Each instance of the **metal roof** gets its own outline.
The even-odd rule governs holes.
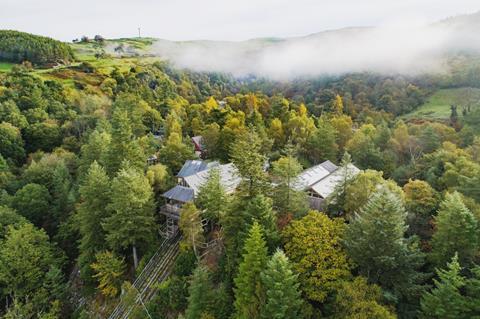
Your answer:
[[[338,169],[338,168],[339,167],[330,161],[328,160],[320,164],[321,166],[331,173],[332,173]]]
[[[191,189],[193,189],[196,197],[201,186],[208,180],[211,169],[215,168],[219,170],[220,180],[222,185],[227,193],[232,193],[237,187],[241,181],[241,179],[235,166],[231,163],[227,164],[216,166],[187,177],[185,177],[185,181]]]
[[[187,202],[193,201],[194,197],[194,190],[190,188],[178,185],[163,194],[162,196],[169,199],[175,200],[186,203]]]
[[[184,164],[181,169],[177,175],[178,177],[182,177],[184,178],[195,174],[213,167],[219,166],[219,162],[208,162],[200,160],[187,160]]]
[[[350,163],[347,169],[341,167],[329,175],[319,181],[310,188],[324,198],[326,198],[334,192],[336,186],[345,178],[345,174],[349,174],[347,178],[353,177],[361,171],[357,167]]]
[[[329,161],[325,161],[325,162],[307,169],[300,174],[298,176],[294,184],[294,188],[298,190],[304,190],[309,188],[316,183],[330,174],[338,168],[338,167]]]

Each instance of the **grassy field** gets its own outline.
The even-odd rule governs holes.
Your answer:
[[[0,72],[6,72],[10,71],[14,64],[4,62],[0,62]]]
[[[458,114],[460,115],[464,106],[470,103],[474,109],[475,108],[480,107],[480,89],[472,88],[456,88],[454,89],[442,89],[437,91],[428,98],[427,102],[412,112],[403,116],[406,119],[418,119],[441,120],[448,119],[450,115],[450,105],[457,105]]]

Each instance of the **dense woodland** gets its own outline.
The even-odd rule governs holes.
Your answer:
[[[15,63],[21,63],[25,61],[38,65],[55,64],[63,64],[74,60],[73,51],[69,45],[59,41],[46,37],[39,36],[17,31],[7,30],[0,30],[0,60]]]
[[[2,318],[106,318],[121,298],[135,295],[130,285],[163,240],[158,231],[165,223],[157,212],[164,201],[160,195],[176,183],[175,175],[186,160],[196,158],[190,136],[203,135],[208,159],[234,163],[243,179],[238,191],[228,196],[213,173],[194,202],[184,207],[180,223],[183,239],[172,275],[161,284],[153,301],[135,306],[130,318],[386,318],[480,318],[480,108],[467,108],[478,100],[453,107],[449,122],[431,122],[419,119],[404,123],[400,116],[420,106],[436,87],[480,86],[475,70],[434,77],[410,77],[361,74],[278,83],[262,79],[235,79],[227,75],[177,70],[163,62],[148,63],[140,61],[129,69],[114,68],[109,74],[101,74],[88,62],[71,68],[76,75],[94,74],[101,81],[65,83],[62,79],[40,75],[24,64],[0,75],[0,300]],[[293,190],[292,179],[304,169],[327,160],[345,167],[352,162],[363,171],[338,185],[324,212],[308,210],[305,193]],[[200,255],[197,238],[210,238],[220,235],[223,249]],[[147,166],[147,157],[157,154],[158,164]],[[138,253],[139,265],[135,270],[132,247]],[[208,218],[209,225],[203,228],[198,220]]]

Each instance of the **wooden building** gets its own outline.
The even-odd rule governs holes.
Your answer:
[[[160,213],[166,217],[167,230],[166,230],[167,236],[173,236],[178,230],[178,221],[180,217],[182,207],[185,203],[193,201],[198,194],[201,186],[208,180],[211,169],[218,169],[220,176],[220,180],[227,194],[233,193],[240,183],[241,179],[238,174],[236,167],[232,164],[226,164],[222,165],[217,162],[209,162],[198,160],[188,160],[183,166],[177,175],[177,185],[161,195],[166,199],[166,203],[160,208]]]

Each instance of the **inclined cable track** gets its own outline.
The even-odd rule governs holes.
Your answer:
[[[172,269],[175,260],[179,253],[179,243],[181,236],[178,234],[172,238],[164,240],[155,254],[151,257],[149,261],[132,285],[138,293],[137,297],[135,299],[135,304],[146,303],[152,299],[157,289],[157,284],[167,279]],[[121,300],[108,318],[111,319],[127,319],[132,311],[133,309],[133,305],[128,306]]]

